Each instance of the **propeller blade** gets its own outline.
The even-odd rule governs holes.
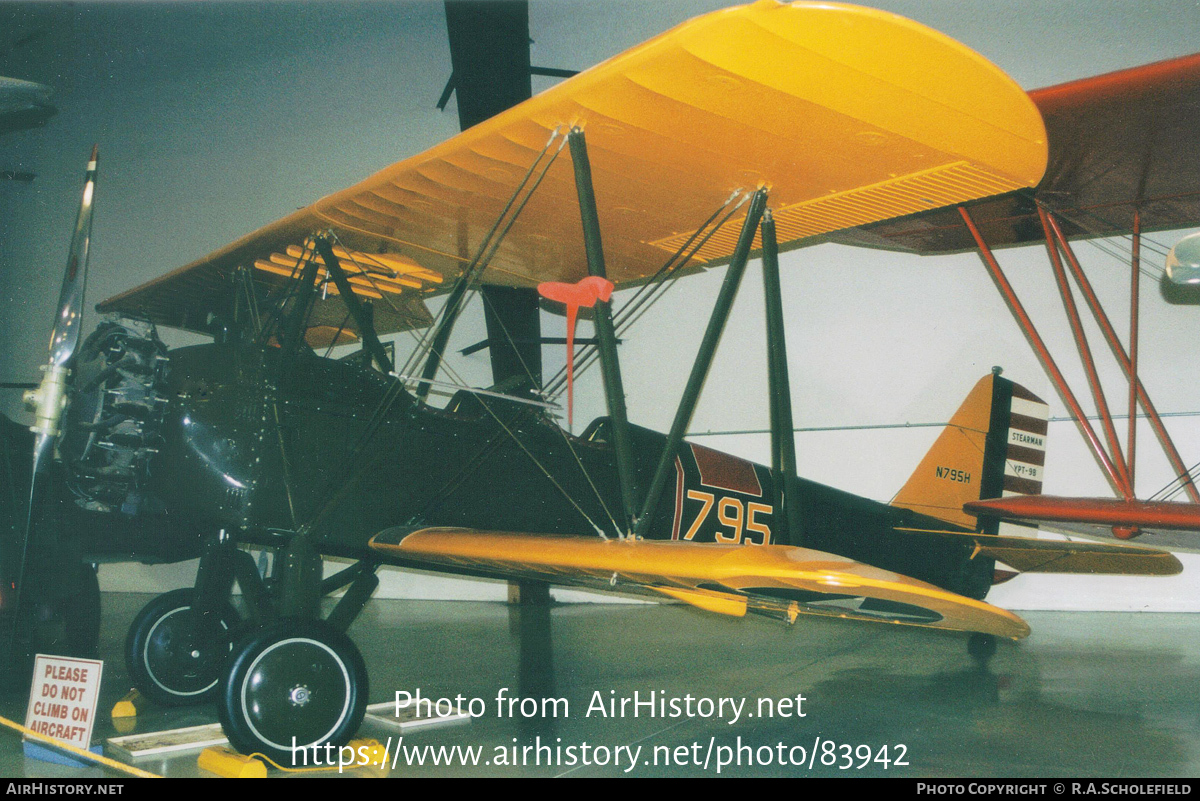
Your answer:
[[[59,425],[67,400],[68,364],[74,355],[80,340],[97,168],[98,149],[94,146],[87,167],[80,209],[72,238],[49,347],[49,360],[44,369],[44,376],[38,388],[25,394],[25,404],[35,412],[35,424],[30,428],[36,435],[33,454],[32,471],[25,528],[18,555],[15,576],[8,570],[3,571],[4,578],[12,581],[15,591],[12,598],[0,597],[0,605],[12,609],[16,616],[10,631],[8,658],[14,657],[18,647],[20,619],[20,601],[29,545],[35,517],[35,502],[39,475],[44,471],[52,456],[54,444],[59,434]]]
[[[64,366],[74,353],[80,338],[80,334],[92,224],[92,215],[97,166],[98,149],[94,146],[87,168],[81,205],[72,239],[68,261],[59,298],[58,311],[53,330],[50,347],[50,364]]]
[[[35,476],[44,470],[47,457],[59,432],[58,425],[66,402],[67,364],[74,354],[80,340],[92,224],[92,217],[98,153],[94,145],[87,167],[81,205],[71,243],[49,347],[49,360],[41,383],[37,390],[26,394],[25,401],[35,412],[36,420],[32,429],[37,435],[34,451],[33,472]]]

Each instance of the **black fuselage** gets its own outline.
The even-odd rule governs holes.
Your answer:
[[[285,359],[278,348],[232,343],[190,347],[172,351],[161,452],[154,459],[149,489],[172,509],[251,542],[280,543],[292,532],[308,526],[323,553],[353,558],[369,556],[369,537],[392,525],[430,525],[554,534],[613,535],[621,531],[622,502],[607,418],[595,421],[580,437],[567,434],[539,407],[460,391],[444,409],[422,403],[382,372],[304,352]],[[947,523],[801,479],[796,488],[804,530],[782,535],[779,501],[771,469],[685,442],[676,461],[674,480],[653,516],[648,538],[751,544],[791,544],[838,554],[981,599],[992,582],[991,560],[970,558],[972,547],[907,535],[896,527],[947,529]],[[666,440],[664,435],[632,426],[635,492],[643,496]]]

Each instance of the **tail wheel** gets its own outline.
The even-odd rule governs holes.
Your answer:
[[[224,664],[230,653],[234,630],[240,622],[237,612],[227,603],[215,614],[201,616],[193,610],[195,591],[189,587],[163,594],[149,603],[132,622],[126,642],[126,664],[137,689],[153,701],[166,705],[179,706],[203,703],[216,698]]]
[[[318,620],[282,620],[256,630],[235,645],[223,685],[217,713],[231,745],[244,754],[262,753],[281,765],[311,764],[312,754],[303,755],[302,750],[327,744],[343,746],[361,725],[368,695],[368,673],[359,651],[345,634]]]
[[[967,645],[969,654],[978,662],[985,665],[997,651],[997,638],[993,635],[978,633],[972,633],[968,639]]]

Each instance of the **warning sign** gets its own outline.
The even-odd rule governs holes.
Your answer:
[[[34,675],[25,725],[34,732],[58,739],[85,750],[89,748],[98,698],[103,665],[102,661],[42,655],[36,655]]]

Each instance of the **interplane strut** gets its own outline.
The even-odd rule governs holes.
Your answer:
[[[1127,502],[1135,499],[1134,472],[1136,406],[1141,403],[1172,467],[1183,479],[1193,502],[1200,502],[1200,498],[1174,445],[1137,374],[1138,278],[1140,255],[1140,220],[1135,212],[1133,233],[1130,349],[1126,352],[1085,275],[1053,212],[1038,207],[1049,260],[1097,409],[1108,445],[1106,449],[1036,329],[968,210],[960,205],[958,211],[971,235],[980,256],[1022,330],[1030,342],[1048,375],[1066,404],[1111,485]],[[1129,380],[1129,426],[1125,454],[1121,448],[1112,414],[1103,391],[1061,256],[1065,259],[1118,362]],[[1138,531],[1121,529],[1117,535],[1134,536]]]

